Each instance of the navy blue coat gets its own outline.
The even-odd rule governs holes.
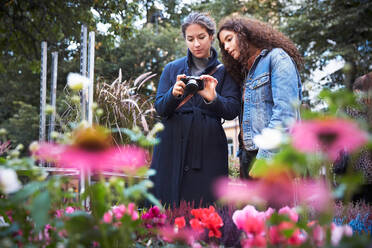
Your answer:
[[[151,179],[154,183],[153,193],[164,204],[178,205],[181,200],[194,201],[197,206],[202,201],[204,205],[215,201],[212,187],[215,179],[228,175],[228,153],[226,136],[222,127],[221,118],[231,120],[238,116],[240,109],[240,92],[239,87],[228,74],[222,65],[213,75],[218,81],[216,88],[217,97],[213,103],[206,104],[200,95],[196,94],[180,108],[176,109],[183,98],[177,98],[172,95],[172,91],[177,75],[183,74],[190,75],[191,54],[189,50],[187,57],[176,60],[166,65],[160,78],[155,105],[156,111],[162,118],[165,129],[159,133],[160,143],[154,147],[153,157],[151,167],[158,172]],[[217,59],[217,52],[212,48],[212,56],[203,74],[207,74],[215,68],[220,63]]]

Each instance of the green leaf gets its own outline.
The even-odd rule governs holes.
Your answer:
[[[34,198],[30,207],[31,216],[35,223],[35,231],[38,232],[49,222],[49,212],[51,205],[50,196],[48,191],[43,191]]]
[[[67,215],[67,217],[69,217],[65,222],[66,229],[71,233],[80,233],[84,231],[92,229],[95,225],[95,223],[93,217],[89,214],[83,211],[76,211],[72,213]]]
[[[105,212],[106,212],[107,208],[106,206],[107,202],[106,196],[107,192],[106,188],[103,182],[98,182],[90,186],[91,195],[90,201],[92,212],[92,214],[98,218],[101,218]]]
[[[268,222],[268,223],[270,226],[273,225],[277,225],[284,221],[290,221],[289,217],[286,215],[282,215],[275,212],[271,215],[271,216]]]
[[[32,195],[36,193],[38,191],[46,187],[46,182],[38,182],[34,181],[27,184],[10,199],[16,203],[22,204],[25,201]]]

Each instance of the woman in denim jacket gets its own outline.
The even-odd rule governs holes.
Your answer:
[[[248,170],[251,163],[255,158],[269,158],[273,155],[273,151],[260,149],[253,141],[254,136],[261,134],[263,128],[279,128],[283,131],[288,131],[288,124],[299,118],[299,111],[298,107],[301,97],[301,83],[298,68],[302,67],[302,58],[292,41],[280,32],[274,29],[267,24],[251,18],[234,16],[221,20],[219,31],[217,35],[222,55],[222,59],[227,71],[234,77],[236,81],[241,82],[242,102],[240,118],[240,151],[241,177],[248,178]]]

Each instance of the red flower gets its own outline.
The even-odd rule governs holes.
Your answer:
[[[200,232],[203,228],[207,228],[209,231],[208,236],[211,237],[215,237],[220,238],[222,235],[219,229],[219,228],[223,226],[223,222],[220,216],[215,211],[214,207],[210,206],[209,208],[205,208],[195,209],[191,210],[191,214],[196,218],[190,220],[190,224],[193,229]]]
[[[175,225],[180,229],[184,228],[186,224],[186,222],[184,216],[176,218],[175,219]]]

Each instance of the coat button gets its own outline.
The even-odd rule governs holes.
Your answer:
[[[186,172],[190,170],[189,166],[186,165],[184,168],[185,173]]]

